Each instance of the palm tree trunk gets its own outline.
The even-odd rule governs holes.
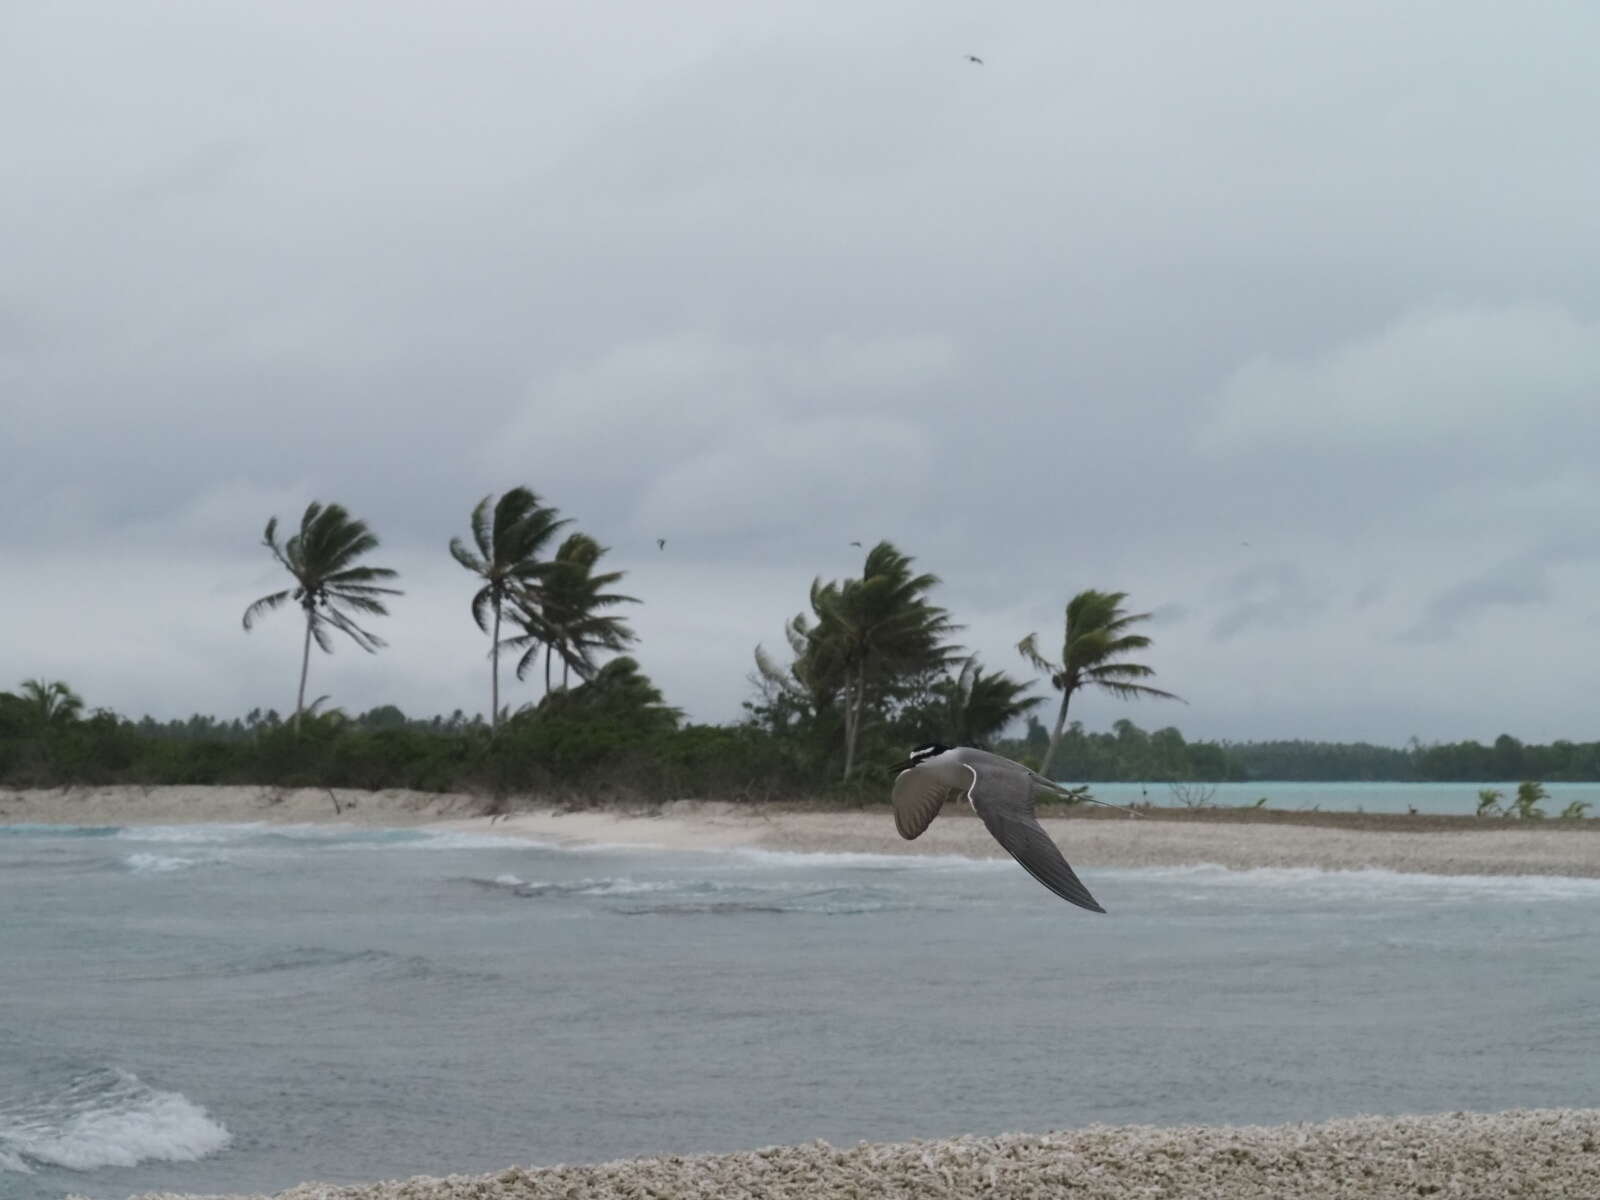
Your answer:
[[[308,673],[310,647],[314,614],[308,607],[305,611],[306,620],[301,669],[294,721],[295,733],[299,733]]]
[[[1071,695],[1074,688],[1068,686],[1063,692],[1062,700],[1047,749],[1038,773],[1046,779],[1051,779],[1049,772],[1059,745],[1062,739]]]
[[[498,660],[500,641],[501,608],[498,601],[495,601],[491,657],[492,686],[491,691],[492,702],[491,713],[491,737],[497,728],[499,711],[498,694]]]
[[[548,697],[551,691],[551,674],[553,647],[547,643],[545,657],[545,696]]]
[[[864,685],[864,666],[858,672],[853,696],[847,696],[846,713],[846,753],[843,780],[847,782],[852,774],[862,712]]]
[[[848,781],[853,767],[854,739],[853,727],[854,709],[854,701],[853,688],[846,690],[844,701],[844,721],[845,757],[842,781]]]

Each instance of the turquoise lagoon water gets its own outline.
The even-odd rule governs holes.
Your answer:
[[[1218,806],[1249,806],[1266,796],[1268,808],[1290,811],[1362,811],[1376,813],[1418,813],[1472,815],[1477,807],[1479,789],[1490,788],[1501,791],[1508,800],[1515,797],[1518,783],[1419,783],[1279,782],[1264,781],[1245,783],[1197,784],[1139,783],[1090,783],[1094,797],[1122,805],[1145,803],[1173,807],[1189,803],[1207,803]],[[1549,816],[1556,816],[1572,802],[1588,802],[1587,817],[1600,817],[1600,783],[1546,783],[1549,799],[1540,805]]]

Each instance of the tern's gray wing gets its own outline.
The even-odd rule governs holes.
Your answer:
[[[1002,769],[981,762],[976,766],[963,764],[973,777],[971,792],[973,806],[993,836],[1034,878],[1063,899],[1091,911],[1105,912],[1078,878],[1060,851],[1034,816],[1032,777],[1022,768]]]
[[[897,830],[904,839],[914,839],[927,829],[946,801],[964,794],[964,787],[954,786],[944,773],[930,766],[917,766],[901,771],[894,780],[892,800]],[[966,771],[960,771],[965,783]]]

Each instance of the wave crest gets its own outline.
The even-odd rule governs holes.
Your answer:
[[[145,1161],[191,1162],[223,1150],[233,1139],[229,1131],[181,1093],[150,1088],[132,1073],[113,1068],[98,1068],[79,1075],[54,1093],[0,1105],[0,1170],[30,1173],[38,1166],[56,1166],[79,1172],[110,1166],[133,1166]]]

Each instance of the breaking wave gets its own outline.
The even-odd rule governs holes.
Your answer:
[[[31,1173],[40,1167],[54,1166],[76,1171],[91,1171],[101,1167],[130,1166],[153,1160],[172,1162],[193,1161],[223,1150],[232,1140],[229,1131],[181,1093],[151,1088],[132,1073],[114,1068],[96,1068],[76,1075],[56,1089],[43,1094],[11,1100],[0,1099],[0,1171]]]

